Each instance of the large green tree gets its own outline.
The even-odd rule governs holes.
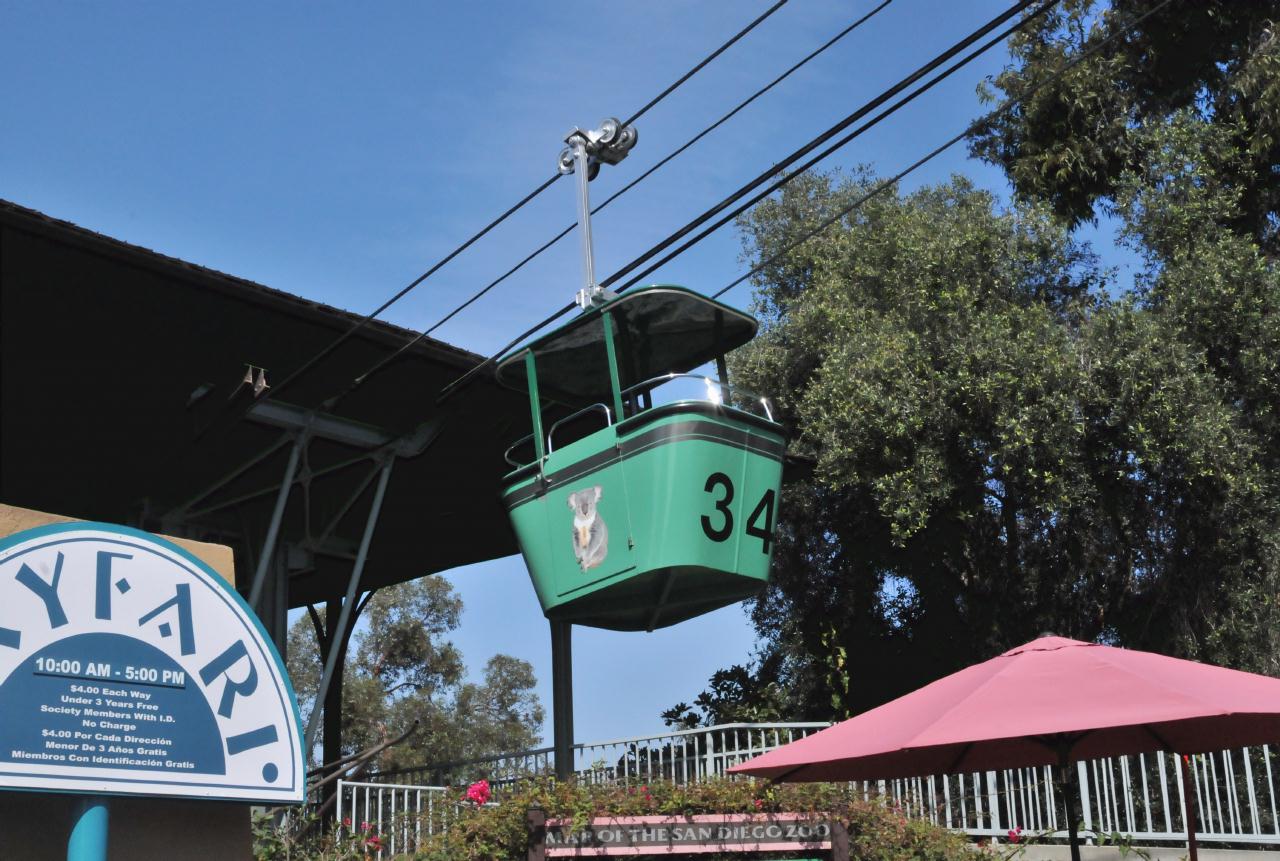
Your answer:
[[[382,753],[373,765],[383,770],[427,763],[443,763],[533,747],[538,739],[544,714],[535,691],[533,668],[526,661],[500,654],[487,661],[481,681],[467,681],[461,654],[446,637],[459,625],[463,602],[444,578],[427,577],[376,591],[369,600],[347,654],[342,695],[342,754],[352,754],[399,736],[417,722],[419,727],[405,742]],[[300,617],[289,630],[288,664],[305,722],[313,709],[322,665],[315,626],[310,618]],[[323,628],[323,611],[317,617]]]
[[[1278,0],[1198,0],[1194,2],[1151,0],[1065,0],[1010,39],[1012,62],[984,93],[1018,99],[1018,109],[1000,114],[972,139],[973,153],[1003,167],[1018,192],[1029,199],[1044,200],[1073,224],[1090,218],[1115,200],[1132,174],[1147,172],[1153,156],[1166,152],[1164,137],[1149,132],[1180,116],[1215,128],[1220,147],[1196,166],[1199,181],[1232,190],[1236,205],[1213,213],[1214,222],[1252,239],[1273,256],[1280,248],[1280,185],[1276,181],[1276,167],[1280,162],[1280,43],[1276,30],[1280,9]],[[1052,84],[1050,79],[1073,58],[1119,33],[1113,46],[1093,54]]]
[[[1003,211],[991,196],[956,178],[942,186],[873,198],[833,229],[781,256],[757,278],[757,306],[765,324],[758,339],[734,357],[730,372],[751,389],[773,393],[793,434],[792,453],[815,464],[811,477],[791,483],[784,493],[772,586],[751,611],[764,645],[756,666],[721,672],[693,708],[680,705],[666,717],[683,723],[743,716],[832,717],[859,711],[1046,631],[1252,666],[1272,665],[1276,653],[1264,618],[1275,610],[1274,488],[1264,449],[1274,443],[1251,428],[1258,412],[1232,396],[1202,344],[1182,330],[1195,324],[1156,300],[1154,281],[1141,293],[1122,291],[1047,206],[1025,204]],[[872,176],[800,179],[742,223],[751,259],[772,259],[821,218],[873,186]],[[1127,189],[1135,243],[1178,215],[1157,213]],[[1267,267],[1236,256],[1231,265],[1252,272],[1259,293],[1275,287]],[[1250,370],[1241,385],[1263,385]]]
[[[906,196],[884,195],[762,270],[755,283],[765,331],[732,365],[741,382],[777,394],[794,432],[792,451],[816,464],[812,476],[788,486],[781,511],[774,584],[751,610],[764,644],[755,664],[721,671],[692,707],[682,704],[666,715],[673,722],[713,721],[745,715],[829,717],[857,711],[1047,630],[1280,674],[1280,182],[1280,1],[1065,0],[1011,40],[1011,63],[980,93],[1017,101],[975,131],[970,152],[1004,169],[1017,199],[1008,211],[961,180]],[[829,177],[800,181],[742,222],[749,260],[772,259],[827,213],[870,186],[863,173],[840,183]],[[1133,283],[1120,283],[1073,240],[1073,229],[1104,214],[1143,263]],[[1065,64],[1117,33],[1117,40],[1057,78]]]
[[[1141,312],[1208,371],[1252,466],[1251,509],[1242,523],[1216,517],[1198,526],[1232,535],[1243,552],[1234,559],[1182,558],[1183,578],[1228,575],[1236,587],[1226,591],[1214,615],[1228,620],[1187,650],[1202,649],[1242,666],[1280,673],[1276,626],[1277,586],[1274,580],[1277,498],[1280,494],[1280,369],[1280,143],[1280,1],[1160,3],[1155,0],[1074,0],[1012,40],[1012,62],[994,81],[995,89],[1020,101],[1020,108],[987,125],[972,139],[972,152],[1003,168],[1020,197],[1044,202],[1071,225],[1104,213],[1120,220],[1123,241],[1140,253],[1146,266],[1130,289]],[[1052,86],[1046,80],[1065,62],[1115,33],[1124,33],[1116,47],[1094,54]]]

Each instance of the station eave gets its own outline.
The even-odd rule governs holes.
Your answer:
[[[0,501],[86,519],[162,528],[161,520],[280,440],[283,429],[242,417],[226,420],[245,400],[239,385],[248,364],[265,369],[267,383],[278,382],[360,320],[361,316],[109,237],[7,201],[0,205]],[[498,386],[488,373],[441,405],[436,394],[483,358],[436,339],[423,338],[333,408],[335,417],[404,436],[434,420],[440,431],[421,455],[397,459],[366,567],[365,587],[386,585],[518,551],[497,496],[504,448],[529,425],[524,397]],[[343,590],[370,496],[360,496],[324,542],[314,541],[325,524],[366,481],[373,463],[360,460],[362,449],[327,439],[309,445],[304,471],[313,476],[310,506],[292,499],[282,526],[282,540],[294,549],[288,599],[291,607],[328,599]],[[282,403],[316,409],[358,375],[417,335],[381,320],[369,322],[281,395]],[[281,447],[189,511],[245,498],[182,525],[209,540],[263,528],[275,499],[269,488],[282,476],[289,446]]]

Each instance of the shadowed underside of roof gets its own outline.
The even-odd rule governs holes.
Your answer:
[[[0,501],[82,518],[173,530],[236,546],[242,582],[262,541],[289,453],[282,429],[239,415],[254,398],[241,384],[248,364],[265,369],[267,383],[281,380],[361,319],[350,313],[133,246],[0,200]],[[364,577],[364,587],[385,585],[518,551],[496,492],[506,445],[529,430],[525,399],[484,377],[439,407],[437,393],[482,358],[434,339],[424,339],[340,403],[335,414],[397,436],[436,421],[441,432],[421,455],[396,459]],[[367,449],[316,438],[306,448],[299,476],[309,484],[294,489],[280,533],[291,607],[324,600],[343,592],[370,503],[373,463]],[[398,349],[416,333],[374,320],[282,393],[281,403],[314,410],[374,362]],[[222,482],[255,457],[259,460],[228,483]]]

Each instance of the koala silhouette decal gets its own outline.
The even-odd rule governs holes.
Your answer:
[[[605,560],[608,550],[608,532],[604,521],[596,506],[602,495],[602,488],[598,485],[570,493],[568,497],[568,504],[573,512],[573,547],[575,556],[583,572],[599,565]]]

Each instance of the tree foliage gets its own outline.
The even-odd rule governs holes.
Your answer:
[[[533,668],[525,661],[501,653],[488,660],[481,682],[467,681],[461,653],[446,638],[459,624],[463,603],[444,578],[427,577],[378,590],[369,600],[347,653],[342,704],[343,753],[351,754],[396,737],[418,721],[419,728],[408,741],[381,754],[375,765],[382,770],[426,763],[441,763],[532,747],[539,737],[543,711],[536,694]],[[314,705],[322,663],[318,641],[311,619],[302,616],[290,629],[288,655],[289,669],[306,722]]]
[[[755,279],[764,333],[731,363],[741,383],[776,395],[794,432],[792,452],[814,460],[814,474],[785,491],[772,586],[751,611],[764,646],[754,666],[727,671],[696,703],[667,713],[672,722],[715,721],[754,707],[790,717],[839,717],[871,706],[1048,630],[1280,675],[1280,277],[1276,270],[1280,241],[1280,2],[1160,4],[1155,0],[1065,0],[1011,40],[1011,64],[979,93],[1018,100],[971,136],[971,153],[1004,169],[1017,199],[1008,211],[961,179],[911,194],[874,197],[836,227],[782,256]],[[749,259],[771,259],[821,218],[871,186],[869,174],[800,180],[741,222]],[[1144,264],[1133,284],[1120,284],[1073,236],[1074,227],[1101,214],[1113,217]],[[1049,84],[1066,63],[1116,33],[1122,37]]]
[[[772,585],[751,611],[764,645],[753,671],[728,671],[691,708],[682,704],[665,717],[674,722],[719,721],[755,708],[791,718],[839,717],[860,711],[1047,631],[1261,669],[1276,669],[1276,360],[1277,278],[1256,242],[1224,225],[1210,231],[1192,210],[1228,206],[1234,188],[1169,194],[1144,174],[1130,171],[1115,184],[1116,207],[1127,217],[1126,237],[1150,255],[1150,266],[1138,288],[1123,291],[1047,205],[1024,203],[1006,211],[962,178],[910,194],[874,197],[838,226],[766,266],[756,281],[762,333],[731,362],[731,374],[751,389],[773,393],[792,432],[791,450],[816,464],[811,477],[788,485],[783,495]],[[742,222],[750,258],[769,259],[820,219],[875,184],[870,174],[798,180]],[[1163,146],[1170,164],[1147,163],[1165,184],[1178,184],[1170,169],[1189,145],[1172,125]]]
[[[994,90],[1020,100],[1018,109],[1002,115],[972,139],[973,153],[1003,167],[1019,193],[1028,199],[1048,201],[1058,214],[1074,222],[1091,218],[1097,205],[1112,202],[1129,176],[1147,171],[1153,153],[1163,152],[1162,135],[1149,133],[1180,115],[1214,127],[1223,146],[1198,164],[1200,181],[1233,191],[1237,205],[1215,212],[1215,223],[1253,240],[1273,256],[1279,249],[1280,186],[1275,182],[1280,156],[1280,42],[1276,32],[1280,3],[1275,0],[1205,0],[1201,2],[1157,4],[1156,0],[1112,0],[1108,6],[1092,0],[1066,0],[1010,40],[1013,63],[994,79]],[[1050,86],[1048,80],[1071,59],[1118,32],[1117,47],[1097,52]]]

